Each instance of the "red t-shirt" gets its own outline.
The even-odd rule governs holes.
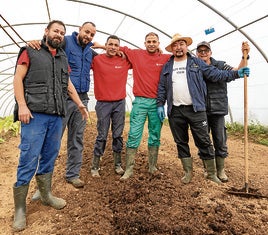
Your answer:
[[[134,96],[139,96],[147,98],[157,98],[158,84],[160,79],[160,75],[163,65],[167,62],[171,55],[167,54],[156,53],[152,54],[142,49],[130,49],[127,47],[119,47],[127,56],[132,65],[133,69],[133,77],[134,81],[133,86],[133,92]]]
[[[94,57],[91,67],[93,71],[94,83],[94,90],[95,98],[100,101],[115,101],[123,99],[126,97],[126,86],[128,74],[128,70],[131,68],[131,64],[127,59],[123,59],[119,56],[109,57],[105,54],[101,54]]]

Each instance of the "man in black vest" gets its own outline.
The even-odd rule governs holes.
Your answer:
[[[26,199],[30,182],[35,174],[38,187],[40,191],[40,197],[43,204],[48,205],[56,209],[62,209],[66,204],[65,200],[52,195],[51,190],[51,184],[55,161],[57,157],[60,148],[62,131],[62,119],[66,114],[66,100],[68,95],[73,99],[82,115],[83,119],[88,119],[88,113],[86,108],[80,99],[69,77],[69,70],[67,56],[61,48],[66,30],[64,23],[60,21],[51,21],[45,30],[44,37],[42,41],[40,50],[35,50],[29,47],[23,47],[19,52],[14,79],[14,91],[16,103],[14,113],[15,121],[21,121],[21,130],[20,157],[17,172],[17,180],[13,187],[15,210],[13,229],[16,231],[20,231],[26,228]]]

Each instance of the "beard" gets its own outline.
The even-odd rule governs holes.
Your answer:
[[[177,53],[176,55],[173,55],[177,58],[180,58],[184,56],[181,54],[178,55]]]
[[[48,36],[46,42],[47,40],[47,44],[51,47],[55,49],[57,49],[61,47],[62,47],[63,43],[64,42],[60,40],[62,39],[56,38],[52,38]],[[54,40],[57,39],[59,40]]]
[[[78,35],[78,40],[80,45],[81,45],[82,48],[85,48],[89,42],[89,39],[86,44],[83,40],[83,37],[79,36]]]
[[[174,57],[179,58],[183,57],[185,54],[181,51],[176,51],[176,53],[174,53]]]

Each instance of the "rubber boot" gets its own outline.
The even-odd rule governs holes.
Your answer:
[[[133,170],[135,162],[135,156],[137,152],[137,148],[126,148],[126,169],[124,175],[119,179],[121,180],[125,180],[133,176]]]
[[[32,201],[36,201],[40,199],[40,193],[39,189],[37,189],[31,199]]]
[[[43,204],[46,205],[53,207],[53,208],[58,210],[63,208],[66,206],[66,202],[64,199],[53,196],[51,192],[52,173],[52,172],[49,173],[41,175],[36,175],[36,179],[38,188],[40,192],[40,197]]]
[[[100,156],[95,156],[94,154],[93,158],[92,163],[91,173],[92,177],[100,177],[99,172]]]
[[[216,183],[220,184],[222,183],[218,177],[217,178],[216,170],[216,166],[215,159],[210,159],[208,160],[204,160],[204,161],[206,168],[207,172],[207,176],[206,178]]]
[[[207,177],[207,173],[205,164],[204,160],[202,160],[204,171],[204,177],[206,178]]]
[[[113,152],[114,161],[115,171],[117,174],[122,175],[124,174],[124,171],[121,166],[121,153]]]
[[[184,169],[185,174],[181,179],[181,181],[185,184],[187,184],[191,182],[193,175],[193,159],[191,157],[187,157],[185,158],[181,158],[181,162],[183,166],[183,171]]]
[[[149,154],[148,158],[149,166],[149,173],[154,174],[158,169],[156,168],[158,156],[158,152],[159,148],[158,146],[148,146],[148,150]]]
[[[226,174],[225,173],[224,164],[225,166],[224,162],[225,164],[225,158],[221,157],[216,157],[216,163],[217,175],[219,179],[223,182],[228,182],[228,178]]]
[[[13,189],[13,193],[15,209],[13,226],[13,230],[16,231],[21,231],[25,229],[26,227],[26,199],[29,187],[29,183],[28,185],[25,185],[17,187],[14,184]]]

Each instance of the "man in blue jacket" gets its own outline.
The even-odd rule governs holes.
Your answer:
[[[87,107],[89,98],[88,94],[90,83],[90,70],[93,57],[97,54],[90,48],[94,45],[92,41],[96,33],[96,27],[94,23],[90,22],[86,22],[79,28],[79,32],[74,32],[70,35],[65,37],[65,50],[71,70],[70,77],[72,82],[75,87],[78,94],[84,105]],[[83,143],[84,132],[86,125],[86,120],[83,120],[80,113],[72,100],[68,98],[67,103],[67,114],[63,121],[63,128],[67,127],[67,150],[66,177],[67,182],[71,183],[74,187],[79,188],[84,186],[84,182],[80,178],[80,170],[82,165]]]
[[[168,52],[172,52],[173,54],[168,62],[164,66],[161,73],[160,78],[157,101],[159,118],[163,121],[165,117],[164,106],[167,100],[167,114],[169,119],[169,123],[174,140],[177,146],[178,156],[181,160],[185,174],[181,181],[186,184],[192,180],[193,170],[192,161],[189,145],[189,136],[188,131],[190,127],[196,147],[198,148],[200,157],[205,163],[207,174],[207,179],[219,184],[222,183],[216,174],[215,155],[208,131],[206,109],[206,98],[207,90],[205,80],[216,81],[231,81],[249,74],[249,68],[245,67],[237,71],[230,71],[218,70],[216,67],[207,65],[205,62],[193,56],[188,53],[188,46],[192,44],[192,39],[189,37],[184,37],[179,34],[175,34],[172,39],[170,44],[165,48]]]

